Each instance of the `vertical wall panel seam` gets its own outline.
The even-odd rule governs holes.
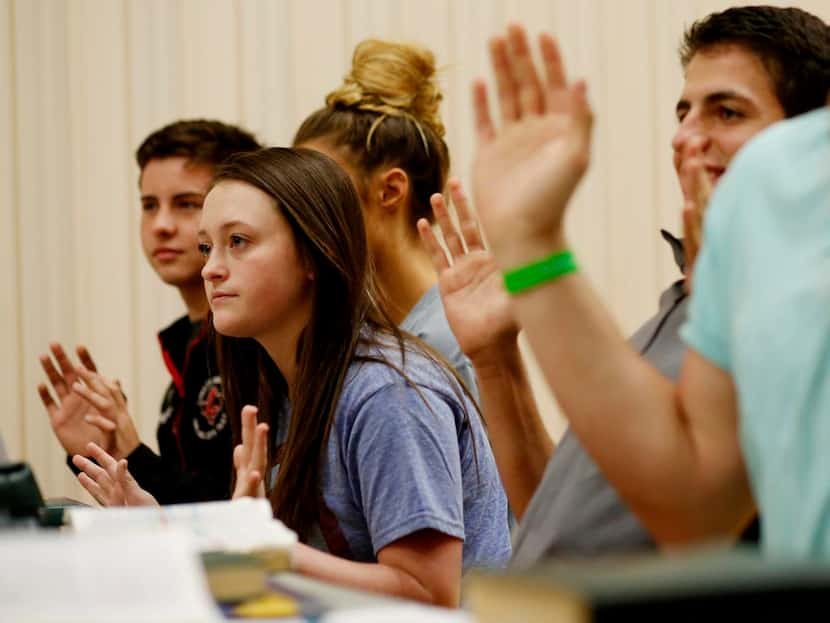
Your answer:
[[[243,30],[240,0],[235,0],[233,4],[235,45],[236,55],[235,63],[236,69],[235,76],[236,92],[237,96],[236,101],[236,109],[234,123],[241,124],[243,118],[245,93],[243,89],[244,85],[244,75],[245,71],[243,66],[245,57],[243,46]]]
[[[284,61],[287,68],[286,74],[287,82],[291,87],[286,91],[293,96],[287,99],[290,104],[291,109],[287,117],[293,121],[297,120],[297,108],[296,95],[297,89],[295,64],[292,58]],[[293,26],[294,4],[297,0],[286,0],[285,16],[286,20],[287,49],[294,51],[295,35]]]
[[[186,44],[182,44],[180,34],[183,15],[183,4],[179,1],[174,5],[175,27],[173,34],[175,38],[176,75],[173,83],[176,85],[175,118],[180,120],[183,116],[182,112],[186,107],[186,101],[185,88],[181,85],[184,78],[185,71],[183,71],[185,62],[184,53],[184,48]]]
[[[344,42],[344,58],[351,59],[351,50],[355,44],[352,43],[354,39],[353,22],[353,16],[352,12],[354,8],[351,0],[342,0],[342,7],[344,19],[344,30],[345,34],[343,44]]]
[[[458,78],[459,68],[457,43],[459,38],[456,33],[455,15],[452,6],[452,0],[449,0],[446,4],[447,33],[448,43],[446,47],[447,58],[443,59],[443,71],[446,78],[444,93],[453,93],[456,99],[460,99],[463,91]],[[449,174],[459,178],[457,162],[453,156],[461,152],[457,147],[460,143],[458,126],[460,125],[460,119],[455,113],[456,107],[450,106],[445,96],[443,103],[444,112],[442,116],[445,121],[449,121],[449,131],[445,130],[445,137],[447,141],[450,155],[450,167]]]
[[[390,20],[394,25],[395,38],[399,39],[403,39],[403,18],[400,3],[394,3],[392,7]]]
[[[130,331],[130,340],[131,348],[130,359],[132,363],[131,388],[136,395],[141,395],[139,390],[141,378],[139,348],[139,337],[137,314],[138,306],[137,295],[138,279],[135,253],[130,251],[128,255],[129,295],[128,315]],[[122,39],[124,47],[123,62],[123,86],[125,93],[125,118],[126,122],[124,130],[126,135],[125,143],[130,149],[135,119],[135,115],[132,88],[132,69],[131,40],[129,22],[129,9],[128,0],[122,0]],[[125,200],[125,204],[130,215],[127,222],[129,243],[135,240],[133,206],[131,204],[131,193],[128,185]],[[131,159],[125,159],[126,163]]]
[[[613,261],[610,247],[612,219],[610,214],[613,207],[611,203],[611,192],[608,172],[610,158],[606,155],[602,160],[603,165],[601,169],[602,177],[603,225],[602,248],[604,271],[602,287],[603,293],[603,300],[609,301],[609,294],[612,290]],[[600,49],[598,68],[599,78],[598,82],[602,85],[595,101],[601,101],[610,91],[607,67],[608,63],[607,52],[602,43],[595,40],[594,45],[599,45]],[[595,5],[599,14],[598,22],[602,24],[601,31],[602,40],[606,40],[608,13],[607,5]],[[592,150],[599,143],[598,134],[595,130],[592,134]],[[609,146],[611,129],[607,121],[604,126],[609,135],[604,142]],[[615,319],[619,318],[615,314]]]
[[[659,135],[657,124],[659,117],[658,111],[662,109],[658,101],[657,81],[657,73],[652,62],[652,70],[649,74],[649,94],[651,105],[651,117],[656,122],[650,127],[651,135],[651,210],[652,224],[655,225],[653,235],[657,237],[660,222],[661,207],[657,204],[660,198],[658,177],[660,170],[658,158],[663,157],[658,145]],[[648,56],[644,61],[654,58],[657,49],[656,34],[657,21],[656,16],[656,0],[651,0],[650,9],[647,14],[648,44]],[[664,250],[661,238],[653,247],[655,267],[654,278],[654,287],[659,294],[664,286],[661,267],[662,263],[661,258]]]
[[[19,431],[18,446],[25,460],[27,430],[24,403],[23,367],[25,362],[23,347],[23,304],[22,287],[23,283],[21,249],[22,228],[20,204],[19,150],[20,146],[19,127],[17,115],[18,94],[17,83],[17,42],[15,0],[9,2],[9,25],[12,31],[8,39],[10,50],[10,114],[12,126],[11,146],[12,210],[14,227],[13,246],[13,254],[15,258],[16,285],[13,299],[16,312],[15,322],[16,326],[15,345],[17,365],[17,382]]]
[[[59,66],[64,72],[54,80],[61,85],[54,90],[63,90],[66,105],[57,124],[64,122],[63,133],[66,137],[68,158],[72,164],[68,165],[69,172],[65,179],[72,202],[70,221],[73,234],[66,239],[71,267],[71,303],[72,316],[69,320],[73,342],[77,345],[81,338],[88,340],[91,336],[88,313],[81,310],[83,297],[91,295],[92,279],[85,264],[92,262],[81,253],[81,232],[92,226],[89,185],[90,155],[85,145],[89,139],[89,126],[85,115],[88,104],[89,82],[86,68],[87,52],[82,31],[73,38],[74,26],[79,22],[79,31],[86,22],[86,3],[80,2],[76,5],[64,4],[63,58]],[[83,66],[75,68],[73,52],[77,53]],[[75,175],[78,162],[83,165],[79,174]],[[80,205],[76,202],[79,194],[83,195]],[[79,139],[76,144],[76,132]]]

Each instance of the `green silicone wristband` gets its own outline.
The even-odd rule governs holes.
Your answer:
[[[505,286],[509,294],[517,294],[542,284],[553,281],[561,277],[576,271],[577,267],[574,256],[570,250],[564,250],[537,261],[509,271],[504,274]]]

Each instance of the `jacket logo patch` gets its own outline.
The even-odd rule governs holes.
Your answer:
[[[199,438],[207,440],[215,438],[219,431],[223,430],[227,424],[228,420],[225,410],[220,376],[214,376],[207,380],[199,391],[197,402],[201,417],[193,420],[194,431]]]

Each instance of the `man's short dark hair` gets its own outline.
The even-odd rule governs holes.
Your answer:
[[[147,137],[136,151],[136,159],[142,171],[150,160],[174,157],[183,157],[194,163],[204,164],[216,167],[234,153],[259,150],[261,146],[252,134],[238,127],[213,120],[196,119],[176,121],[154,132]]]
[[[801,9],[764,6],[745,6],[714,13],[694,23],[685,32],[679,52],[684,71],[697,53],[711,51],[720,46],[738,45],[755,54],[763,63],[772,81],[776,95],[788,118],[817,108],[825,104],[830,84],[830,30],[823,20]]]

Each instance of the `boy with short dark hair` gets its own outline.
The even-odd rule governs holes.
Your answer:
[[[208,341],[208,305],[201,276],[202,258],[198,250],[197,233],[201,207],[216,167],[234,153],[257,150],[261,146],[249,132],[218,121],[190,120],[172,123],[148,135],[136,152],[142,208],[141,233],[142,248],[153,269],[165,283],[178,289],[188,313],[159,333],[162,356],[172,379],[164,397],[158,432],[159,455],[141,443],[119,385],[97,373],[90,354],[81,346],[77,353],[84,367],[75,368],[57,342],[50,346],[57,368],[47,354],[40,360],[58,399],[56,403],[45,384],[38,388],[56,436],[69,455],[86,454],[86,444],[94,440],[117,458],[126,458],[134,478],[162,504],[224,499],[229,498],[232,469],[232,434],[222,397],[222,391],[212,346]],[[88,385],[94,385],[106,399],[89,391]]]

